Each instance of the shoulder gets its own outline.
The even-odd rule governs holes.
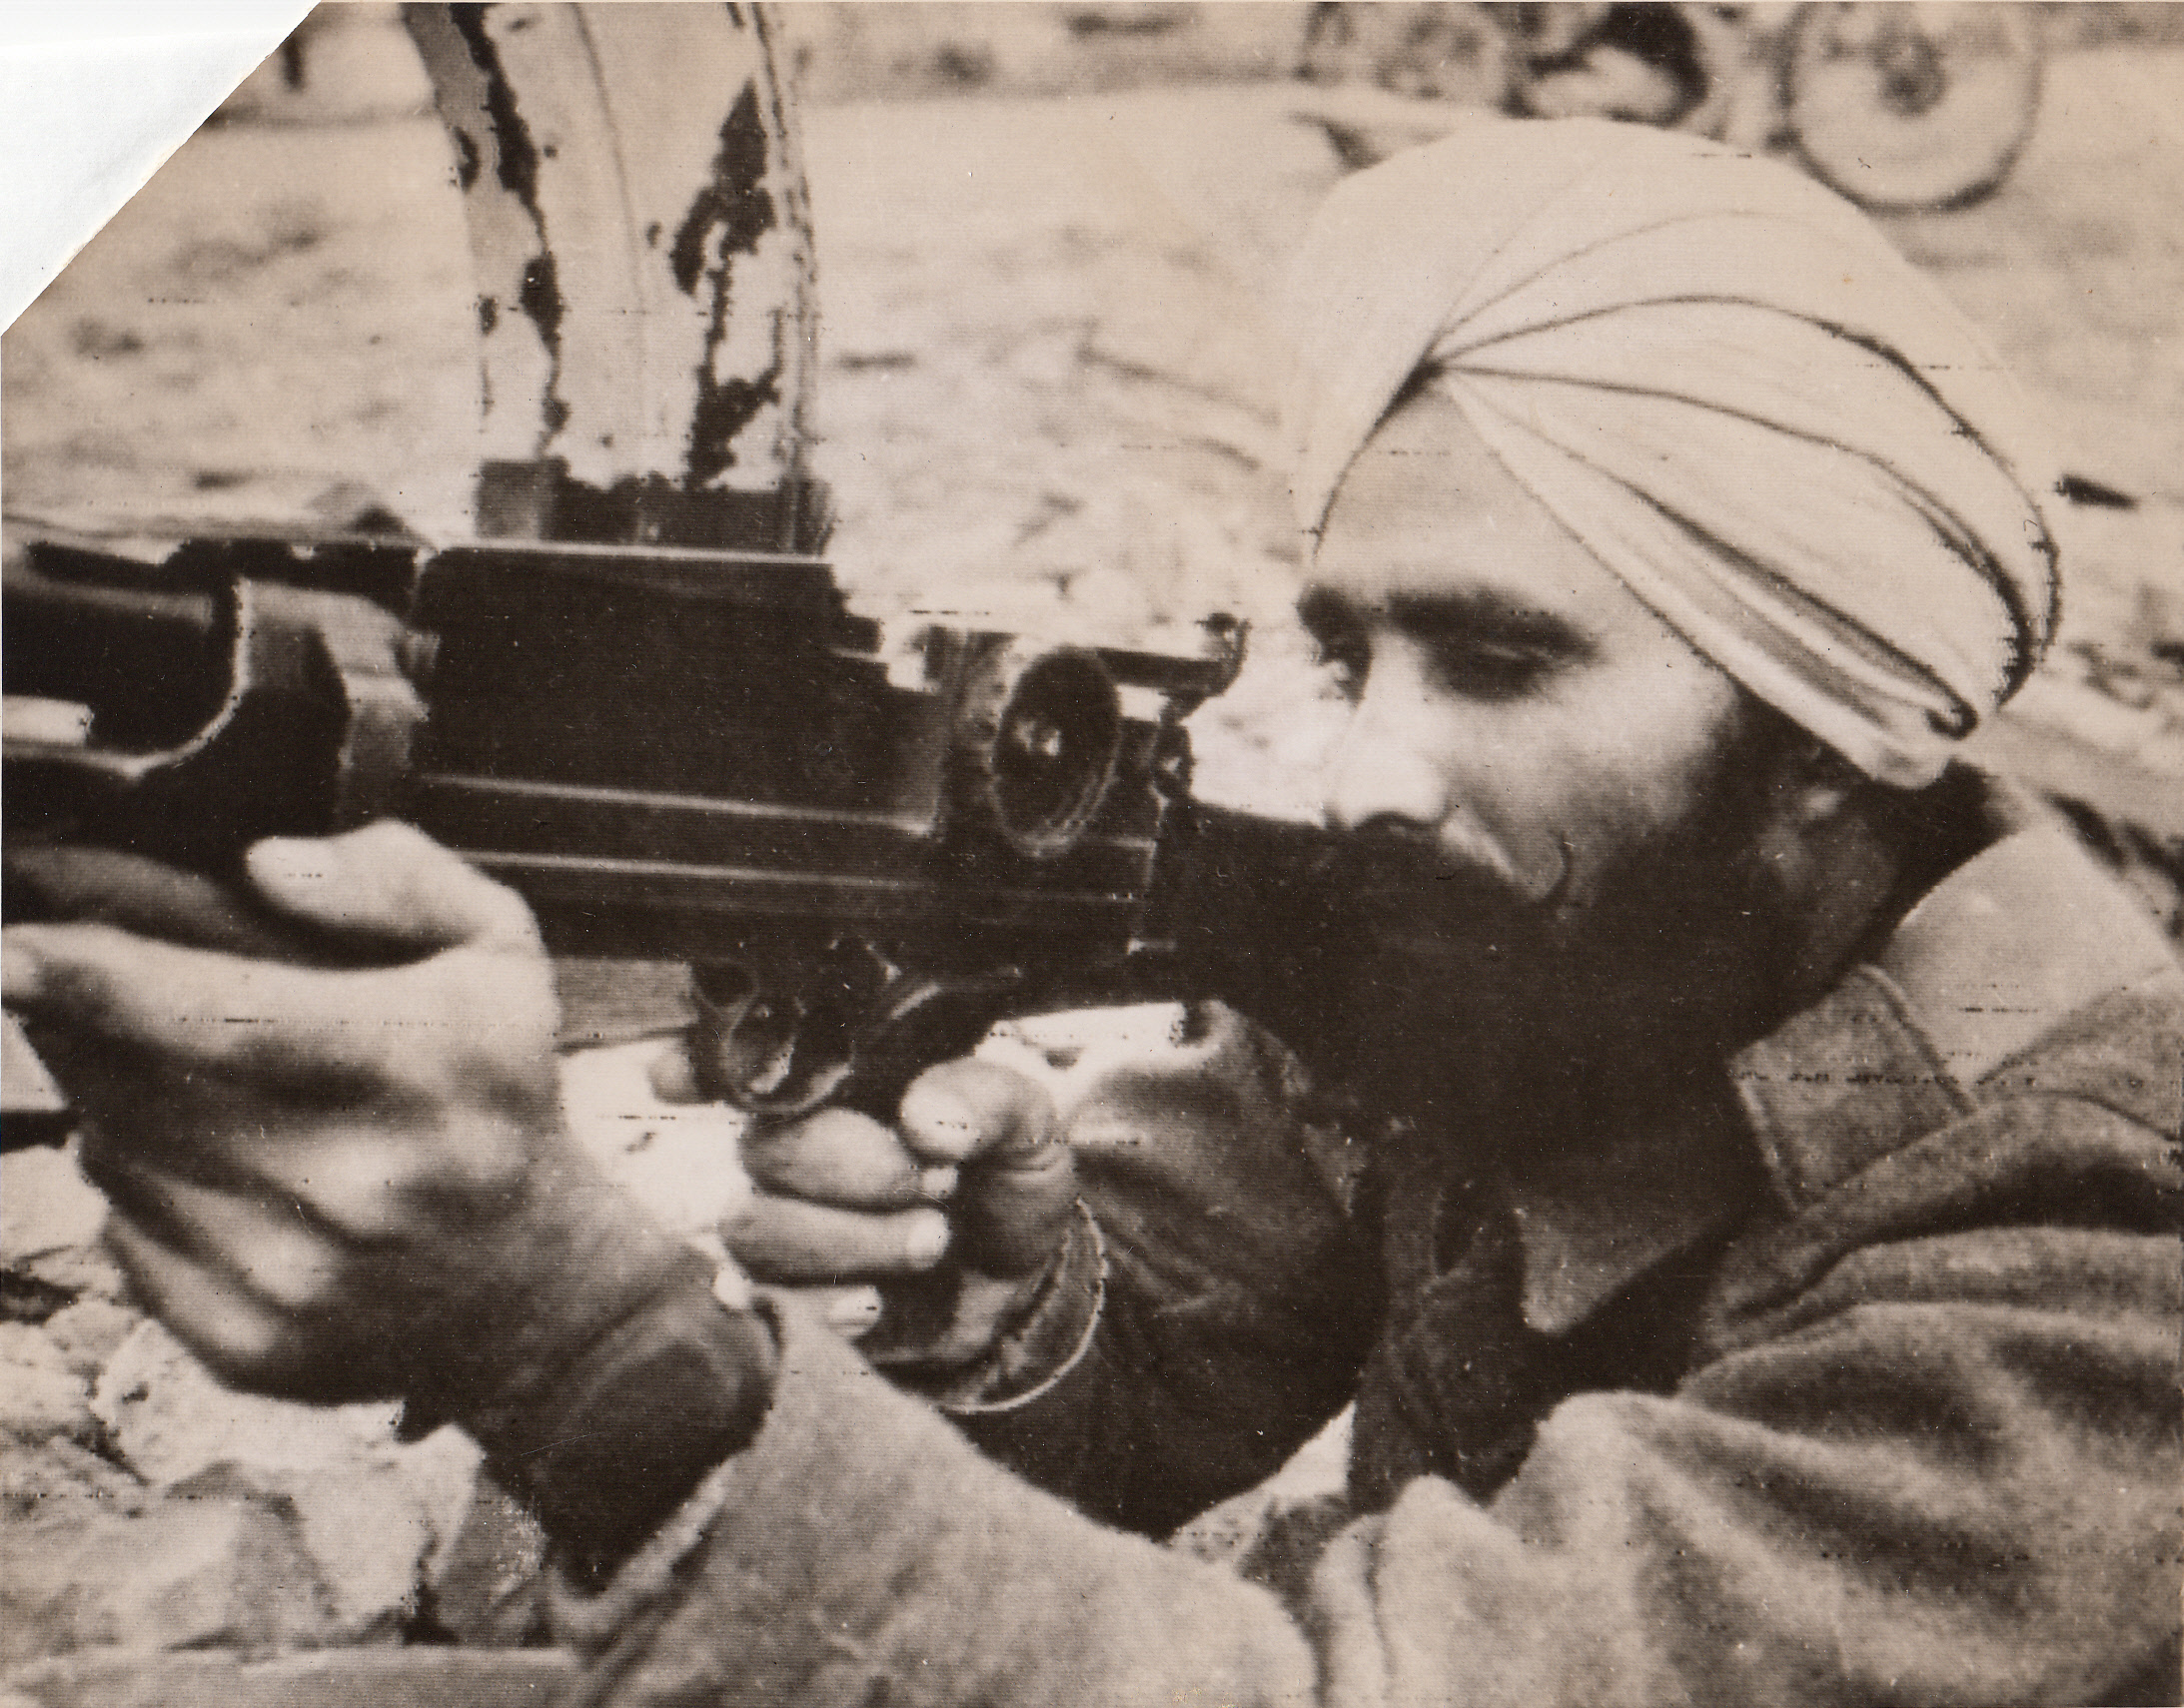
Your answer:
[[[2184,982],[2176,993],[2116,995],[2091,1006],[1964,1093],[1962,1108],[1831,1180],[1814,1180],[1786,1214],[1746,1233],[1727,1253],[1709,1315],[1720,1341],[1750,1343],[1860,1307],[2012,1309],[2107,1317],[2119,1312],[2175,1318],[2184,1260],[2177,1238],[2184,1188],[2178,1141],[2184,1067]]]

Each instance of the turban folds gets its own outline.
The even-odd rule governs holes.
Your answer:
[[[1879,781],[1915,788],[1938,776],[1954,743],[2021,683],[2048,644],[2057,614],[2056,557],[2037,501],[2054,480],[2019,394],[1963,317],[1848,204],[1786,169],[1689,136],[1593,121],[1480,122],[1344,182],[1314,222],[1291,292],[1298,362],[1285,415],[1300,525],[1317,536],[1349,466],[1412,378],[1423,372],[1542,505],[1695,649]]]

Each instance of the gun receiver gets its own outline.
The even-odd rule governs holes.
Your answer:
[[[1215,961],[1230,932],[1206,908],[1216,894],[1254,910],[1287,880],[1228,881],[1253,822],[1193,806],[1183,717],[1228,684],[1241,660],[1241,627],[1212,619],[1203,656],[1036,643],[1010,634],[931,627],[890,670],[877,624],[849,613],[825,563],[801,556],[491,540],[428,553],[372,536],[191,540],[155,564],[62,538],[31,541],[6,574],[5,829],[11,848],[90,843],[224,875],[259,836],[328,834],[385,815],[410,820],[525,896],[555,953],[694,962],[700,1016],[719,1038],[723,1094],[751,1109],[791,1113],[837,1097],[887,1107],[917,1067],[968,1048],[1002,1014],[1128,991],[1114,970],[1182,923]],[[1284,872],[1317,869],[1316,832],[1270,827]],[[1210,849],[1211,866],[1179,877],[1184,847]]]

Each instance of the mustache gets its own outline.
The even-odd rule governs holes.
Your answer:
[[[1429,916],[1475,912],[1513,920],[1544,920],[1556,913],[1570,897],[1574,863],[1568,842],[1559,838],[1553,874],[1524,874],[1500,847],[1481,833],[1446,827],[1438,832],[1400,821],[1382,820],[1349,832],[1338,832],[1330,882],[1336,890],[1371,911],[1411,909]]]

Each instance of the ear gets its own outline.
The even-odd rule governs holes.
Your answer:
[[[1815,831],[1839,819],[1871,781],[1838,753],[1815,738],[1809,737],[1790,748],[1776,792],[1789,824],[1802,831]]]

